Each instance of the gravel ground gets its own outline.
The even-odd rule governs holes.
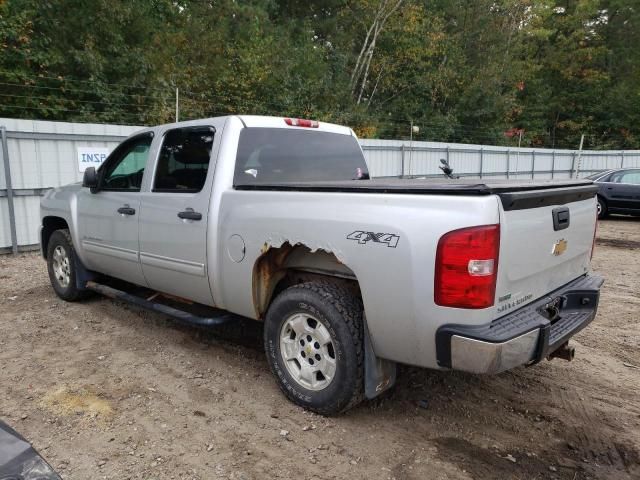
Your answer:
[[[319,479],[362,478],[399,479],[534,479],[640,479],[640,220],[620,217],[602,221],[593,266],[606,277],[597,319],[575,338],[577,357],[572,363],[556,360],[490,377],[402,368],[397,387],[385,398],[365,403],[342,416],[327,419],[296,408],[282,396],[270,374],[260,344],[260,325],[252,323],[221,333],[179,326],[159,315],[97,297],[74,305],[59,300],[50,288],[44,261],[36,254],[0,257],[0,417],[26,436],[66,479],[242,479],[265,478]]]

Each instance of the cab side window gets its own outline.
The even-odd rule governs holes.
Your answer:
[[[210,127],[187,127],[168,131],[165,135],[159,154],[153,189],[154,192],[165,192],[196,193],[202,190],[205,182],[209,166],[214,137],[214,129]]]
[[[140,191],[144,170],[147,160],[152,139],[151,135],[147,134],[132,139],[122,144],[114,151],[105,164],[105,170],[102,176],[101,190],[126,191],[130,191],[135,192]]]

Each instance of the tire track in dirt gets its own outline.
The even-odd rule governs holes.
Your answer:
[[[595,408],[573,389],[569,390],[559,388],[555,390],[555,395],[560,401],[562,408],[566,410],[568,418],[578,420],[568,425],[570,436],[573,440],[568,446],[582,457],[583,462],[589,464],[593,463],[597,466],[603,466],[612,467],[618,471],[633,474],[639,472],[640,457],[637,451],[622,444],[609,435],[606,426],[599,418]]]
[[[640,248],[640,241],[621,239],[599,237],[595,240],[597,245],[608,246],[616,248],[624,248],[635,249]]]

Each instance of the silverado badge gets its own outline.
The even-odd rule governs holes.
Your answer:
[[[552,251],[553,256],[557,256],[561,255],[566,251],[568,243],[565,239],[559,239],[554,245]]]

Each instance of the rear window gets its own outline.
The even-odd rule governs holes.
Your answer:
[[[334,133],[276,128],[244,128],[240,134],[233,186],[285,183],[335,181],[368,178],[368,172],[362,152],[355,137]]]

